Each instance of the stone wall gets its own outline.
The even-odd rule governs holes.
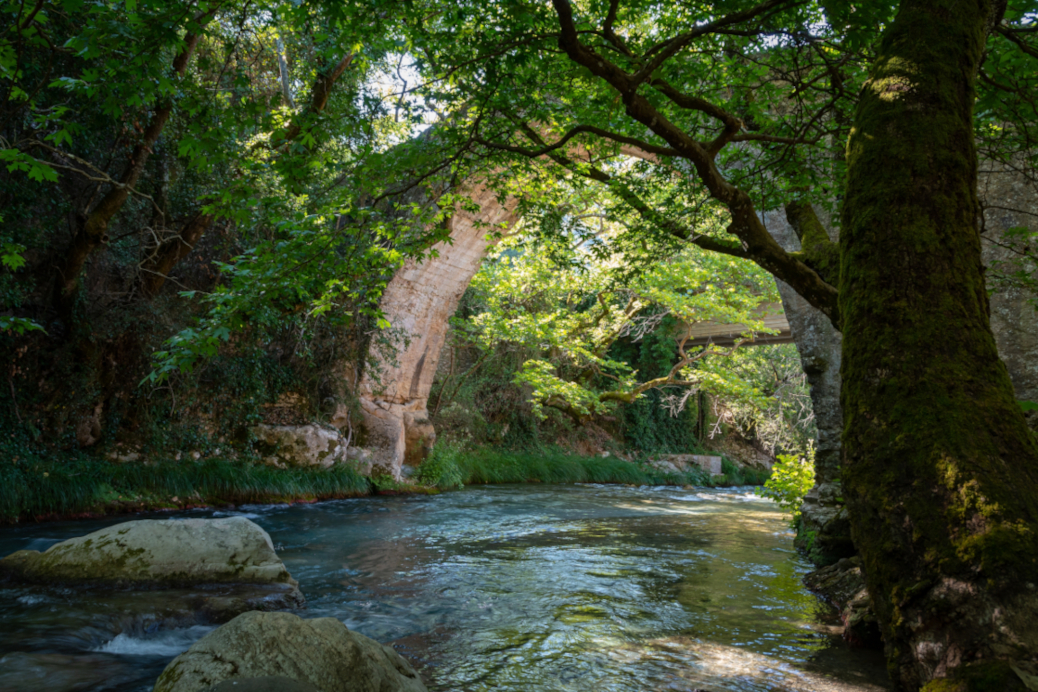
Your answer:
[[[821,562],[831,562],[854,554],[847,514],[842,504],[839,481],[841,464],[842,409],[840,404],[841,380],[840,376],[842,337],[825,315],[812,306],[784,282],[776,281],[790,328],[809,384],[818,435],[815,460],[816,482],[803,503],[800,539],[802,545],[807,536],[812,536],[811,552]],[[781,210],[764,214],[764,222],[772,236],[788,251],[800,250],[800,241]],[[838,240],[830,225],[826,223],[831,239]]]
[[[517,200],[510,198],[502,205],[492,191],[481,186],[471,190],[470,198],[480,206],[476,214],[458,210],[449,221],[451,243],[442,242],[434,247],[438,254],[420,263],[410,261],[396,273],[384,292],[380,306],[390,324],[403,338],[395,354],[375,354],[375,364],[367,368],[358,388],[366,435],[365,446],[370,450],[376,473],[380,469],[397,477],[422,461],[435,439],[435,431],[428,419],[428,397],[437,371],[451,316],[493,242],[488,233],[511,230],[517,218],[514,214]]]
[[[994,289],[990,296],[991,324],[1002,359],[1007,367],[1018,399],[1038,402],[1038,312],[1030,301],[1036,297],[1016,287],[1011,287],[989,279],[989,289]],[[1004,232],[1014,227],[1025,226],[1038,231],[1038,193],[1023,175],[987,164],[980,174],[979,192],[985,208],[982,238],[982,259],[990,274],[1002,263],[1013,259],[1017,254],[1005,246]]]

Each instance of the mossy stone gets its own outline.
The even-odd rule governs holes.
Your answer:
[[[44,552],[20,551],[0,560],[0,574],[29,583],[108,584],[132,586],[149,585],[159,586],[222,583],[284,584],[296,587],[295,582],[275,552],[269,536],[262,528],[242,516],[218,519],[146,520],[126,522],[80,537],[58,543]]]

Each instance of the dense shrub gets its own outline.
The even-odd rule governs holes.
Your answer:
[[[815,472],[813,458],[782,454],[772,468],[771,476],[758,491],[758,494],[775,500],[783,510],[791,515],[794,526],[798,524],[804,497],[814,484]]]

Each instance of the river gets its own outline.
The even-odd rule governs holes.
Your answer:
[[[431,690],[554,692],[568,691],[639,692],[654,690],[876,692],[889,689],[879,652],[851,650],[832,634],[833,615],[800,582],[810,566],[794,552],[786,519],[772,502],[755,497],[749,489],[689,489],[582,485],[558,486],[480,486],[433,496],[376,497],[291,506],[242,506],[233,511],[198,510],[151,516],[156,518],[243,515],[265,528],[308,601],[303,617],[336,617],[363,634],[394,645],[418,667]],[[0,591],[0,689],[144,692],[175,655],[213,628],[208,623],[164,619],[145,594],[125,594],[117,602],[107,593],[5,586]],[[136,517],[53,523],[0,529],[0,556],[23,548],[43,549],[54,543]],[[143,599],[128,607],[128,597]]]

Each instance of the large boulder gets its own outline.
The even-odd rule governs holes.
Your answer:
[[[262,676],[260,677],[238,678],[226,680],[210,688],[205,692],[319,692],[317,688],[308,683],[281,676]]]
[[[229,583],[262,584],[281,584],[297,592],[297,584],[275,552],[269,535],[259,526],[243,517],[216,519],[144,520],[121,523],[93,533],[61,542],[42,552],[26,550],[16,552],[0,561],[0,575],[33,583],[80,583],[131,586],[180,586]]]
[[[426,688],[412,666],[391,648],[350,630],[338,620],[331,618],[305,620],[289,613],[270,613],[250,612],[241,615],[207,635],[170,663],[157,680],[153,692],[202,692],[231,679],[279,676],[311,685],[321,692],[425,692]]]
[[[346,441],[338,430],[325,428],[315,424],[305,425],[259,425],[251,429],[256,438],[257,447],[265,464],[282,468],[291,467],[319,467],[328,468],[347,459],[347,448]]]
[[[843,636],[850,644],[865,648],[882,648],[882,643],[878,622],[866,585],[860,557],[856,556],[851,558],[842,558],[834,564],[814,571],[804,577],[804,584],[812,591],[820,596],[837,610],[844,625]]]

